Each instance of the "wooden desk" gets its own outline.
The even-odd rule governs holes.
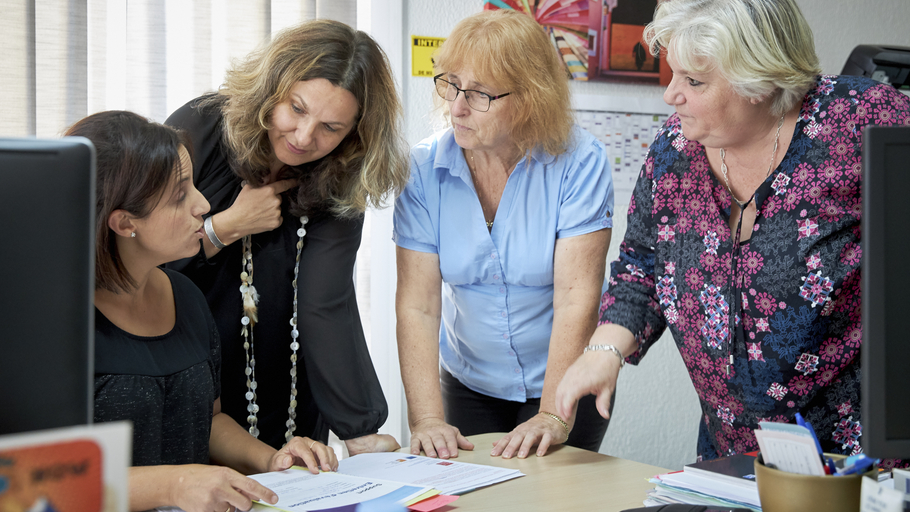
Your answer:
[[[466,511],[580,511],[617,512],[627,509],[641,507],[647,491],[655,486],[647,478],[668,471],[661,468],[566,446],[552,447],[544,458],[532,455],[525,459],[504,459],[490,456],[493,444],[505,434],[491,433],[468,437],[476,445],[473,451],[459,450],[457,461],[516,469],[527,475],[462,495],[445,510],[451,512]],[[409,448],[402,448],[401,452],[409,453]]]

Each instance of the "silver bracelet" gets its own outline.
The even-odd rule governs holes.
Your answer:
[[[204,221],[204,229],[207,236],[212,245],[218,249],[222,249],[226,247],[221,241],[216,234],[213,228],[212,221],[212,216],[208,216]]]
[[[619,359],[620,363],[620,370],[624,366],[625,362],[621,351],[612,345],[589,345],[584,348],[584,353],[591,351],[596,351],[600,350],[605,351],[610,351],[614,353]]]

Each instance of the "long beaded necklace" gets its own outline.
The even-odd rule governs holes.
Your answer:
[[[733,193],[729,183],[727,174],[728,172],[725,162],[725,148],[720,148],[721,164],[721,168],[726,187],[732,198],[739,206],[741,210],[744,210],[746,205],[748,205],[752,198],[752,195],[747,201],[741,201],[737,199]],[[777,127],[777,130],[771,154],[771,158],[765,179],[770,176],[778,147],[779,137],[780,132],[786,113],[780,117]]]
[[[253,264],[251,235],[245,235],[242,240],[243,247],[241,281],[240,291],[243,303],[243,315],[241,319],[241,333],[244,339],[244,347],[246,358],[246,366],[245,370],[247,390],[245,397],[248,402],[248,420],[250,434],[257,438],[259,434],[258,423],[257,383],[255,370],[256,364],[254,346],[253,328],[258,321],[257,307],[259,296],[253,284]],[[286,423],[287,430],[285,436],[287,443],[293,438],[296,428],[297,384],[297,352],[299,348],[297,322],[297,282],[300,260],[308,217],[300,216],[301,227],[296,231],[299,239],[296,245],[297,250],[292,285],[294,289],[292,315],[290,320],[291,332],[290,355],[291,365],[290,373],[291,379],[291,391],[288,411],[289,417]]]

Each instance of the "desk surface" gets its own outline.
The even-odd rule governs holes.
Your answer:
[[[617,512],[627,509],[641,507],[647,491],[655,486],[647,478],[667,471],[661,468],[566,446],[553,447],[544,458],[532,455],[526,459],[505,459],[489,456],[494,443],[505,434],[491,433],[468,437],[476,445],[473,451],[459,450],[457,461],[516,469],[527,475],[463,495],[444,510],[449,512],[468,511],[553,511],[596,510],[600,512]],[[408,452],[410,448],[403,448],[401,452]]]

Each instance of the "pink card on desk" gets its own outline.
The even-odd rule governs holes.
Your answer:
[[[416,512],[430,512],[446,505],[458,499],[458,496],[444,495],[440,494],[414,504],[408,507],[409,510]]]

